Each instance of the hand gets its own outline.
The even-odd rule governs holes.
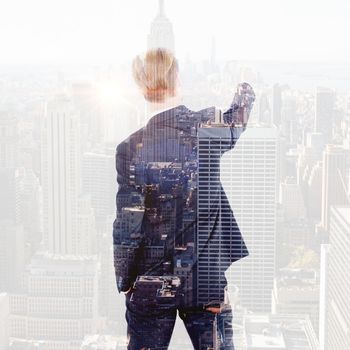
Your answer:
[[[255,100],[255,94],[252,87],[246,82],[238,84],[237,89],[229,110],[226,111],[223,116],[225,123],[234,126],[246,126],[248,121],[253,104]]]
[[[219,307],[208,307],[205,309],[213,313],[217,314],[221,312],[221,308]]]
[[[211,301],[205,306],[205,310],[209,311],[216,314],[220,313],[222,310],[222,303],[221,303],[217,301]]]

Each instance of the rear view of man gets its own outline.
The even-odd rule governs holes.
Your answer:
[[[177,313],[183,321],[195,349],[219,348],[233,350],[231,319],[232,315],[226,291],[227,282],[224,273],[233,262],[247,256],[248,252],[220,181],[220,159],[223,153],[233,148],[240,135],[245,129],[255,97],[252,87],[246,83],[239,84],[230,109],[224,113],[214,108],[210,108],[195,112],[180,104],[178,89],[178,65],[174,56],[166,49],[155,49],[146,53],[145,58],[136,57],[133,66],[134,78],[153,112],[147,124],[118,145],[116,152],[117,181],[119,186],[116,198],[117,214],[113,226],[113,240],[116,278],[118,291],[126,294],[126,317],[128,324],[128,349],[167,349],[172,335]]]

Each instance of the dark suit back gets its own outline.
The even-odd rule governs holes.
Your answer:
[[[225,272],[231,263],[248,255],[248,251],[243,239],[220,181],[220,161],[223,153],[233,148],[244,127],[235,127],[231,124],[213,125],[215,109],[210,108],[195,113],[184,106],[179,106],[153,116],[145,127],[138,130],[118,145],[116,155],[117,180],[119,187],[116,199],[117,215],[113,228],[114,256],[118,290],[125,291],[135,282],[137,276],[154,276],[175,275],[181,279],[181,302],[186,305],[206,304],[215,301],[222,302],[226,285]],[[224,120],[229,121],[231,109],[224,116]]]

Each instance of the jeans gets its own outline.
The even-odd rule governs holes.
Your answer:
[[[176,307],[164,309],[159,308],[149,309],[146,312],[139,309],[130,301],[130,297],[127,293],[126,298],[126,318],[127,322],[128,350],[149,350],[154,349],[163,350],[167,350],[170,342],[176,320],[177,312],[183,321],[192,343],[195,350],[206,350],[211,349],[230,350],[234,350],[232,324],[232,308],[227,304],[222,312],[216,314],[207,310],[191,308],[176,308]]]

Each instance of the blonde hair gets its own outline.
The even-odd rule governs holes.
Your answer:
[[[176,84],[178,69],[178,62],[171,52],[162,48],[156,48],[146,52],[144,59],[137,55],[132,66],[134,79],[141,90],[146,100],[152,102],[163,102],[167,96],[175,96],[176,90]]]

